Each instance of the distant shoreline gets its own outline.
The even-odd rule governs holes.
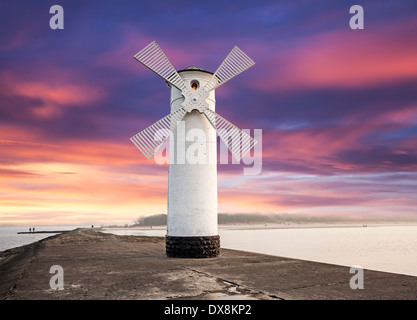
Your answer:
[[[381,221],[377,222],[373,221],[354,221],[350,222],[273,222],[239,223],[218,223],[218,229],[226,230],[277,229],[295,229],[318,228],[334,228],[357,227],[370,227],[393,226],[417,226],[417,221]],[[153,230],[151,229],[159,230],[166,229],[166,225],[100,225],[96,224],[93,228],[96,230],[103,229],[109,229],[116,230],[114,229],[127,230]],[[58,225],[47,225],[38,227],[36,232],[20,231],[16,233],[23,234],[54,233],[59,233],[68,232],[78,228],[90,228],[82,225],[78,226],[71,226],[72,229],[55,231],[56,230],[41,230],[44,228],[49,228],[53,227],[57,228],[62,227],[66,227],[68,226],[56,224]],[[0,226],[0,228],[21,228],[26,230],[26,226]]]
[[[218,228],[222,230],[245,230],[290,229],[326,228],[330,228],[371,227],[394,226],[417,226],[417,222],[349,222],[339,223],[341,222],[329,223],[317,223],[314,222],[310,223],[257,223],[249,224],[251,223],[219,224]],[[135,225],[131,226],[104,226],[98,229],[109,229],[114,230],[118,229],[123,230],[161,230],[166,229],[166,225],[154,226],[142,226]]]
[[[244,230],[277,229],[298,229],[321,228],[352,228],[371,227],[394,226],[417,226],[417,222],[411,223],[393,223],[388,223],[298,223],[279,224],[273,223],[258,224],[232,225],[223,224],[225,225],[219,225],[219,229],[232,230]]]

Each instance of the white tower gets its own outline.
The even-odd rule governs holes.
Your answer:
[[[164,79],[171,88],[171,113],[151,126],[132,137],[131,140],[142,153],[149,159],[166,139],[171,135],[168,192],[168,214],[166,244],[166,254],[170,257],[201,258],[218,256],[220,252],[220,239],[217,228],[217,134],[239,161],[255,144],[255,140],[215,112],[215,89],[235,76],[252,66],[254,62],[237,47],[232,50],[214,74],[194,66],[177,72],[157,44],[153,42],[133,57]]]
[[[195,257],[218,256],[220,245],[217,227],[217,139],[216,131],[205,116],[195,110],[186,114],[173,133],[170,144],[170,153],[168,187],[167,244],[166,251],[168,256],[180,256]],[[213,74],[193,66],[178,72],[186,85],[197,90],[208,83]],[[185,99],[179,90],[175,87],[171,86],[171,113],[179,110]],[[215,111],[215,94],[213,89],[206,99],[210,110]]]

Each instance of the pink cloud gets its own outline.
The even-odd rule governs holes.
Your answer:
[[[18,75],[7,72],[0,74],[0,82],[2,86],[1,90],[4,95],[14,96],[18,96],[35,100],[40,102],[33,106],[31,110],[35,117],[44,118],[53,118],[60,115],[63,108],[70,106],[84,107],[90,104],[101,101],[104,97],[103,91],[99,88],[89,84],[73,82],[66,77],[65,69],[58,81],[52,81],[47,77],[43,77],[37,81],[21,79]]]
[[[350,119],[333,126],[324,128],[302,128],[295,130],[277,130],[263,133],[263,144],[262,157],[265,169],[294,172],[311,172],[315,174],[325,174],[349,172],[375,172],[379,170],[383,172],[400,170],[407,171],[414,170],[416,165],[411,162],[416,150],[416,138],[411,136],[397,140],[395,146],[390,144],[385,145],[384,136],[394,134],[406,125],[411,125],[410,121],[414,118],[417,110],[413,107],[406,109],[389,111],[373,118],[364,124]],[[378,133],[380,142],[372,146],[367,141],[370,136],[375,136]]]
[[[58,143],[49,143],[41,138],[36,138],[36,133],[33,133],[29,140],[5,139],[0,139],[0,144],[2,148],[2,152],[6,155],[10,163],[45,163],[54,162],[67,163],[104,165],[119,166],[131,166],[146,167],[156,165],[153,161],[149,161],[144,157],[140,153],[129,141],[123,144],[119,143],[111,142],[81,140],[71,141],[62,141]],[[18,132],[20,137],[24,139],[31,133],[23,129],[18,129],[14,128],[13,132]],[[10,138],[12,138],[10,134],[6,134]]]
[[[306,39],[296,46],[288,49],[284,48],[269,60],[265,61],[265,67],[269,75],[260,75],[255,84],[258,89],[267,91],[307,88],[332,87],[360,87],[399,81],[417,77],[417,43],[409,40],[414,38],[417,27],[417,22],[398,23],[395,28],[379,26],[377,30],[369,28],[359,32],[348,29],[323,33]],[[277,49],[271,47],[271,51]]]

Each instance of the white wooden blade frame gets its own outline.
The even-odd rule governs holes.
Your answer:
[[[179,89],[179,90],[183,91],[186,87],[184,82],[162,50],[156,42],[157,41],[153,41],[134,56],[134,58],[168,82]]]
[[[210,91],[214,89],[228,81],[237,75],[241,73],[255,64],[255,62],[251,59],[241,50],[236,46],[235,46],[228,55],[213,75],[209,81],[204,88],[206,91]]]
[[[186,112],[182,107],[176,111],[163,118],[144,130],[129,139],[134,143],[134,144],[145,156],[149,161],[157,150],[175,129],[186,113]]]
[[[216,130],[218,134],[221,139],[226,145],[234,157],[238,160],[244,157],[257,142],[256,140],[246,133],[213,111],[207,108],[204,113],[207,118]]]

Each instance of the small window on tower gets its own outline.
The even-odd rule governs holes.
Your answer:
[[[199,82],[197,80],[193,80],[192,82],[191,80],[191,87],[193,90],[197,90],[199,86]]]

